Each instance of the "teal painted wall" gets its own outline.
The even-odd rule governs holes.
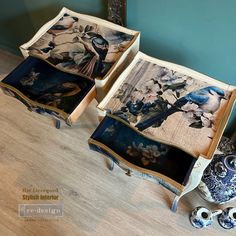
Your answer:
[[[1,0],[0,9],[0,47],[7,49],[14,53],[20,53],[18,47],[23,43],[27,42],[37,31],[42,25],[51,19],[56,16],[63,6],[78,12],[88,14],[94,15],[99,17],[103,17],[106,13],[106,7],[105,0],[69,0],[65,1],[61,0]]]
[[[133,0],[127,0],[128,20],[128,27],[134,29],[141,31],[141,50],[149,55],[186,66],[208,75],[224,82],[236,85],[236,68],[235,64],[236,46],[236,0]],[[57,14],[61,7],[65,6],[75,11],[106,18],[106,0],[9,0],[1,0],[0,15],[0,47],[5,48],[13,52],[19,53],[18,46],[30,39],[38,29],[42,25]],[[228,131],[236,130],[236,108],[231,117],[230,126],[226,127]]]
[[[128,4],[128,27],[141,31],[141,51],[158,58],[186,66],[207,75],[224,82],[236,85],[236,0],[127,0]],[[231,132],[236,131],[236,109],[235,107],[228,126],[227,127],[227,132]]]

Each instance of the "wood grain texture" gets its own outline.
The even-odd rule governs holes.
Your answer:
[[[179,205],[178,212],[174,214],[169,209],[175,195],[158,185],[135,177],[129,177],[116,167],[112,173],[105,166],[104,159],[97,153],[88,150],[87,140],[98,124],[95,101],[93,101],[77,123],[71,128],[64,125],[59,131],[52,126],[51,119],[28,111],[25,106],[15,99],[6,96],[0,91],[0,125],[1,129],[0,142],[0,173],[1,177],[0,186],[0,235],[9,236],[65,236],[82,236],[89,235],[93,236],[154,235],[205,235],[209,236],[226,235],[235,235],[235,230],[227,231],[220,227],[216,219],[211,227],[200,231],[192,227],[188,218],[190,211],[197,206],[202,205],[208,207],[213,210],[218,208],[206,202],[194,191],[184,196]],[[22,188],[59,188],[59,201],[64,204],[64,217],[56,219],[42,219],[28,220],[18,217],[18,204],[35,202],[22,200]],[[1,78],[17,65],[22,59],[0,51],[0,74]],[[227,205],[236,206],[235,202]]]

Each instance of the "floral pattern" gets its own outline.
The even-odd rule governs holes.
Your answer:
[[[202,99],[209,100],[208,93],[209,84],[203,82],[199,83],[193,78],[168,68],[152,63],[140,60],[137,64],[137,74],[133,73],[133,76],[125,81],[114,95],[112,99],[119,99],[122,105],[119,107],[116,106],[114,110],[109,107],[105,107],[111,110],[111,113],[120,117],[130,123],[135,125],[141,131],[149,127],[156,128],[161,126],[161,125],[168,117],[176,112],[182,112],[183,116],[189,123],[189,127],[198,129],[203,127],[212,128],[215,120],[214,112],[220,107],[221,98],[219,98],[219,107],[213,111],[204,110],[203,101]],[[140,82],[134,83],[135,77],[134,76],[146,72],[144,79]],[[225,94],[225,91],[217,87],[211,89],[220,90],[220,93]],[[214,96],[214,92],[210,91],[210,96]],[[215,102],[218,95],[216,93],[216,98],[211,101]],[[146,69],[150,67],[150,72]],[[155,116],[156,120],[152,120]],[[144,124],[145,128],[141,128]]]
[[[212,217],[212,213],[209,209],[199,206],[200,207],[196,207],[192,212],[189,219],[190,219],[191,224],[196,228],[204,228],[212,224],[213,221]],[[204,218],[202,214],[205,214],[206,217]]]
[[[133,143],[132,141],[132,145],[128,146],[126,153],[127,152],[130,156],[136,157],[140,157],[142,162],[144,166],[148,165],[151,163],[157,163],[159,158],[166,154],[168,150],[167,146],[165,146],[161,144],[160,147],[159,147],[155,145],[150,145],[144,146],[144,144],[143,143],[139,143],[137,146],[134,141]]]
[[[231,200],[236,199],[236,169],[234,166],[232,169],[232,162],[236,160],[236,155],[226,155],[216,154],[211,162],[204,172],[201,183],[199,187],[200,192],[205,199],[209,201],[214,202],[218,204],[222,204]],[[230,167],[229,169],[229,165],[231,165]]]
[[[190,125],[190,127],[197,128],[205,127],[210,128],[211,128],[214,123],[214,118],[213,114],[204,112],[199,108],[199,106],[193,103],[187,103],[181,108],[183,112],[183,116],[189,121]]]
[[[229,208],[224,209],[222,213],[219,217],[218,219],[219,223],[223,228],[228,229],[236,228],[236,208],[231,207],[227,207]]]
[[[101,145],[110,155],[121,162],[120,158],[131,164],[138,167],[158,173],[162,174],[162,176],[166,176],[174,181],[178,182],[180,184],[185,185],[190,173],[190,169],[194,166],[196,159],[187,153],[177,148],[159,141],[155,141],[147,138],[131,128],[124,122],[111,116],[106,116],[90,138],[100,143],[97,146]],[[168,186],[169,183],[165,180],[160,178],[159,182],[163,185]],[[179,158],[181,155],[181,162],[179,162]]]

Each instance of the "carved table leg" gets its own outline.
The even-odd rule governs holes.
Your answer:
[[[180,196],[176,196],[172,204],[171,211],[176,212],[177,210],[178,203],[181,197],[182,197],[186,194],[194,189],[198,186],[200,182],[204,171],[207,166],[210,162],[212,160],[208,159],[207,159],[201,156],[199,156],[199,157],[195,164],[189,177],[189,178],[188,182]]]
[[[125,174],[130,177],[131,175],[131,170],[130,172],[129,168]]]
[[[53,118],[54,123],[56,128],[59,129],[60,129],[61,123],[61,121],[59,119]]]
[[[109,170],[112,171],[114,168],[114,161],[109,158],[106,158],[106,164]]]
[[[173,204],[172,202],[171,210],[172,212],[176,212],[177,211],[178,203],[181,197],[182,196],[176,196],[174,199]]]

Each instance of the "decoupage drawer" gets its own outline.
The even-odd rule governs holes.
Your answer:
[[[132,62],[123,72],[116,81],[106,96],[98,106],[99,117],[102,118],[107,114],[111,114],[124,120],[128,125],[144,135],[148,138],[155,140],[163,140],[167,143],[178,147],[196,157],[202,155],[209,159],[211,159],[226,125],[235,101],[236,93],[235,87],[216,80],[185,67],[168,62],[159,60],[138,52]]]
[[[102,121],[90,138],[89,141],[89,145],[92,150],[102,153],[113,161],[129,174],[138,176],[161,184],[173,192],[178,195],[183,191],[193,167],[197,159],[184,151],[174,146],[172,146],[162,141],[158,141],[147,138],[142,134],[137,132],[121,119],[111,115],[107,115]]]
[[[139,49],[139,40],[140,36],[139,32],[122,27],[99,18],[74,12],[64,7],[57,16],[40,28],[40,29],[30,41],[20,46],[20,48],[24,57],[32,56],[40,58],[59,69],[66,72],[78,75],[95,80],[97,92],[97,99],[101,100],[119,75],[132,60]]]
[[[16,98],[25,104],[29,110],[45,115],[51,116],[57,119],[62,119],[69,125],[73,124],[96,95],[95,84],[93,80],[81,77],[82,76],[66,73],[59,70],[41,59],[29,56],[5,78],[0,82],[0,86],[4,92],[6,94]]]

